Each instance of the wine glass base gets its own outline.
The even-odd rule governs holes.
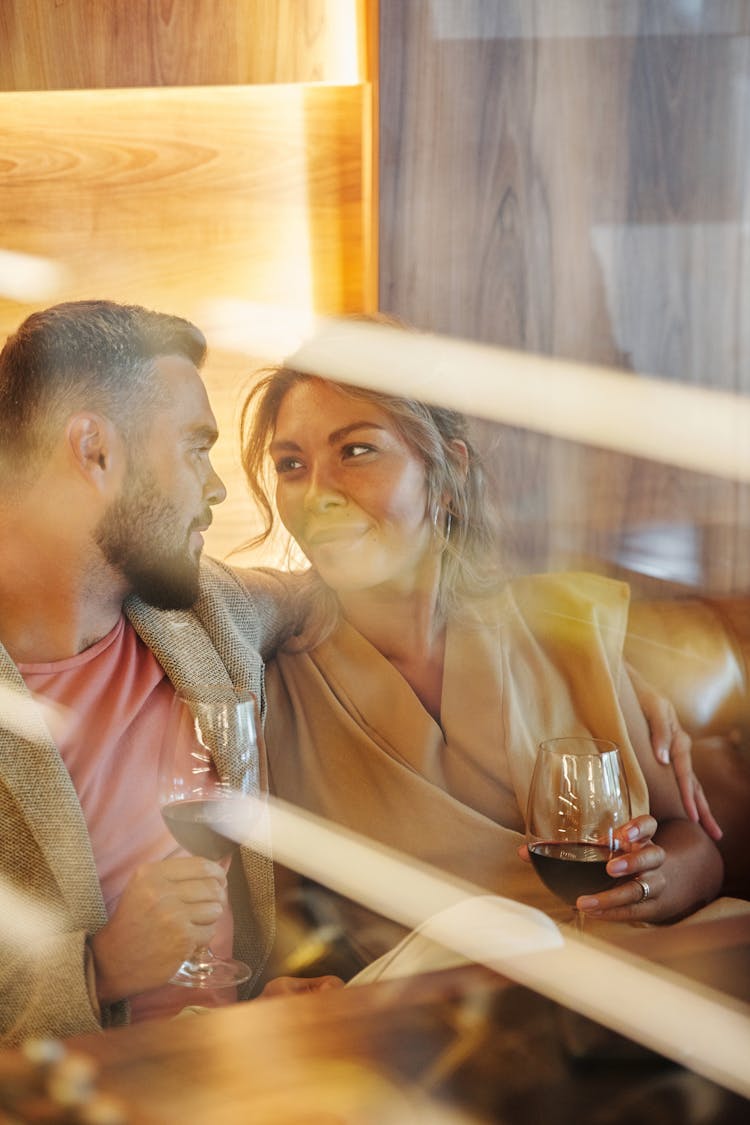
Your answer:
[[[247,981],[252,977],[249,967],[241,961],[217,959],[195,964],[185,961],[173,976],[169,983],[195,989],[210,990],[220,988],[236,986]]]

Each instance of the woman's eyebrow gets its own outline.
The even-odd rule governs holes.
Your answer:
[[[328,445],[334,445],[357,430],[365,429],[382,431],[386,428],[376,422],[361,420],[346,425],[332,432],[327,439]],[[292,451],[298,452],[302,448],[296,441],[281,438],[272,440],[269,445],[269,452]]]
[[[352,423],[340,428],[329,435],[328,440],[329,444],[334,444],[348,436],[353,432],[360,429],[373,429],[382,431],[386,428],[372,421],[361,420]]]

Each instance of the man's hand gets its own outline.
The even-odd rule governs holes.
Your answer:
[[[272,979],[266,984],[258,998],[268,998],[304,992],[308,993],[340,988],[344,986],[344,982],[339,977],[332,975],[323,976],[310,978],[283,976]]]
[[[139,867],[127,884],[110,920],[91,940],[96,973],[97,993],[100,1003],[106,1004],[164,985],[182,962],[197,946],[209,943],[227,902],[226,877],[222,866],[200,857],[177,857]]]
[[[681,724],[674,705],[639,674],[633,666],[628,664],[627,671],[650,730],[651,745],[655,756],[663,765],[672,765],[688,819],[699,824],[713,841],[722,839],[723,832],[712,812],[705,794],[692,766],[692,740]]]

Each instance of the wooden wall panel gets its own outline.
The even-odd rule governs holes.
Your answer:
[[[380,0],[380,305],[423,328],[492,343],[750,393],[750,30],[747,5],[707,3],[689,13],[679,3],[606,5],[590,0],[572,5],[539,0],[497,4]],[[732,482],[714,481],[509,429],[484,435],[512,540],[519,544],[521,566],[544,566],[597,555],[623,557],[623,541],[639,539],[645,566],[666,525],[673,525],[674,551],[684,550],[683,526],[697,526],[700,571],[708,585],[722,587],[750,580],[739,522],[748,502]]]
[[[365,253],[369,198],[363,176],[367,90],[362,86],[271,86],[157,90],[128,90],[1,95],[0,133],[0,248],[28,255],[59,270],[45,292],[22,294],[16,267],[0,261],[0,338],[4,339],[31,310],[62,300],[98,297],[138,303],[189,317],[206,332],[213,351],[205,374],[222,433],[216,463],[226,479],[231,498],[217,513],[208,548],[221,557],[247,537],[253,518],[237,456],[237,399],[254,362],[251,317],[263,328],[264,304],[332,314],[367,308],[372,288]],[[222,351],[219,330],[228,301],[234,328],[245,335],[242,352]]]
[[[65,279],[56,297],[74,298],[95,293],[157,305],[166,303],[190,316],[210,298],[242,298],[268,302],[312,304],[322,312],[361,308],[363,287],[362,87],[240,88],[19,95],[4,94],[0,142],[0,227],[5,248],[50,258],[64,267]],[[0,301],[0,329],[6,330],[25,309]]]
[[[363,0],[53,0],[2,0],[0,7],[0,90],[40,90],[175,85],[217,85],[329,81],[341,83],[361,80],[363,55],[361,42]]]

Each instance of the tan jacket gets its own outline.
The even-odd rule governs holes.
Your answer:
[[[447,628],[440,725],[427,713],[404,678],[360,633],[343,621],[331,636],[309,652],[279,654],[266,668],[269,716],[265,730],[272,792],[311,811],[492,892],[522,901],[558,917],[569,912],[543,887],[530,865],[521,862],[516,850],[523,841],[525,805],[538,742],[545,737],[588,733],[615,741],[621,748],[629,778],[634,815],[647,809],[647,790],[619,707],[618,688],[630,592],[625,584],[588,574],[527,576],[511,582],[497,595],[475,603]],[[363,960],[382,954],[382,924],[346,907],[358,932],[349,933]]]

